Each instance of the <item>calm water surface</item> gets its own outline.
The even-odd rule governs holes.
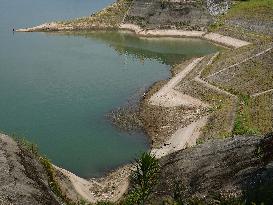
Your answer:
[[[171,64],[180,62],[185,59],[214,52],[219,48],[201,40],[139,39],[132,35],[113,32],[99,32],[75,34],[12,33],[12,28],[26,27],[57,19],[64,19],[87,15],[109,4],[112,0],[46,0],[1,0],[0,7],[0,129],[5,132],[24,136],[31,141],[38,144],[40,150],[50,158],[55,164],[63,167],[83,177],[99,176],[109,169],[130,161],[139,153],[148,149],[148,144],[143,132],[129,134],[118,130],[105,119],[105,115],[110,111],[125,103],[140,90],[149,87],[154,81],[169,78],[169,68]]]

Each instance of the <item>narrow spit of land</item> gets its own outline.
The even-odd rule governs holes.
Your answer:
[[[189,31],[174,29],[143,29],[140,27],[136,25],[132,24],[121,24],[117,29],[122,30],[131,31],[135,33],[139,36],[152,37],[191,37],[202,38],[213,42],[222,45],[235,48],[239,48],[250,44],[249,42],[223,35],[211,32],[209,33],[201,31]],[[42,32],[51,31],[55,32],[60,31],[72,31],[76,30],[74,27],[70,26],[64,26],[60,24],[53,22],[49,23],[47,23],[33,27],[29,28],[19,29],[15,30],[18,32]],[[99,28],[96,29],[107,29],[103,27]]]

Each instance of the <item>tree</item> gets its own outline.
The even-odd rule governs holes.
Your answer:
[[[133,173],[131,177],[132,189],[132,190],[129,194],[126,201],[126,204],[139,204],[143,205],[145,203],[152,192],[153,188],[157,181],[158,180],[159,164],[158,160],[154,156],[149,153],[143,153],[140,157],[140,158],[135,161],[135,165]]]

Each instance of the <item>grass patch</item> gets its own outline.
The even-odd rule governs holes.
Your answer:
[[[246,18],[251,18],[251,19],[255,17],[265,20],[272,20],[273,14],[273,1],[271,0],[251,0],[247,1],[241,1],[235,2],[237,3],[233,5],[227,15],[228,19],[229,17],[240,16]]]
[[[234,135],[245,135],[243,134],[255,135],[260,134],[260,132],[258,128],[253,124],[251,114],[251,109],[250,96],[241,94],[240,96],[239,94],[240,104],[236,115],[233,132]]]
[[[202,136],[198,141],[197,143],[201,143],[208,139],[218,138],[223,139],[232,136],[231,130],[232,122],[231,118],[231,114],[233,111],[233,106],[235,106],[231,99],[227,98],[220,102],[221,103],[215,105],[213,110],[212,110],[209,118],[207,123],[202,130]]]
[[[229,80],[223,82],[222,78],[218,78],[213,79],[214,83],[226,90],[227,90],[234,94],[239,93],[246,93],[250,95],[268,90],[273,88],[272,80],[273,82],[273,73],[271,69],[270,63],[266,64],[263,58],[258,60],[252,60],[248,63],[245,63],[241,65],[228,70],[222,74],[219,74],[220,77],[225,75],[225,78]]]
[[[210,65],[205,67],[202,72],[201,75],[202,78],[205,78],[210,75],[222,69],[227,67],[244,60],[245,59],[252,56],[260,51],[260,48],[257,48],[253,45],[248,45],[250,46],[246,46],[236,49],[226,49],[221,51],[219,55],[215,58],[213,64]]]
[[[222,15],[221,17],[220,17],[213,23],[208,26],[208,30],[209,32],[213,32],[218,30],[224,26],[224,23]]]
[[[208,30],[212,32],[216,32],[225,35],[255,43],[267,41],[269,42],[272,41],[272,34],[270,37],[270,32],[269,30],[272,24],[273,14],[273,0],[243,0],[241,1],[234,1],[231,7],[226,14],[218,16],[214,23],[209,26]],[[265,26],[265,28],[261,27]]]
[[[39,159],[39,160],[45,169],[47,173],[49,185],[52,191],[59,197],[64,200],[67,204],[71,204],[70,202],[62,192],[60,187],[55,178],[55,171],[51,162],[48,158],[44,156],[40,156]]]
[[[96,13],[91,15],[91,16],[75,19],[72,20],[57,22],[66,26],[73,26],[71,27],[82,29],[94,26],[96,27],[105,26],[113,28],[117,28],[118,26],[122,21],[131,4],[132,0],[120,0],[115,3]]]
[[[251,99],[250,101],[251,111],[250,116],[251,114],[251,121],[253,125],[255,125],[262,135],[263,134],[269,133],[273,131],[273,98],[272,93],[268,93]]]

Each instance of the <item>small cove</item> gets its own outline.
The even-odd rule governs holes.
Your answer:
[[[83,177],[89,177],[100,176],[108,170],[130,161],[139,153],[148,149],[148,141],[144,133],[140,132],[131,134],[119,131],[106,120],[105,115],[110,111],[126,103],[128,99],[152,85],[156,81],[169,78],[169,66],[190,58],[216,52],[219,48],[208,42],[197,39],[143,39],[127,33],[111,32],[94,32],[77,34],[13,33],[9,31],[11,22],[17,22],[12,15],[10,21],[2,23],[0,29],[1,44],[0,53],[0,130],[22,136],[37,144],[42,152],[56,164]],[[58,10],[48,12],[38,21],[32,21],[32,16],[39,15],[35,9],[29,15],[25,13],[19,24],[13,23],[17,27],[21,26],[23,22],[36,24],[55,17],[58,19],[84,15],[80,12],[71,16],[65,16],[67,9],[63,10],[63,16],[57,15]],[[75,9],[73,0],[66,2],[69,11]],[[92,9],[97,10],[112,1],[105,1],[104,4],[97,5]],[[16,6],[11,7],[10,2],[3,0],[7,8],[15,9]],[[23,3],[27,10],[27,4],[34,5],[30,0]],[[88,1],[83,1],[76,4],[88,4]],[[5,15],[1,19],[9,19],[8,14]],[[1,13],[5,6],[0,9],[1,16],[6,14]],[[19,9],[21,3],[16,1]],[[79,11],[83,11],[80,6]]]

